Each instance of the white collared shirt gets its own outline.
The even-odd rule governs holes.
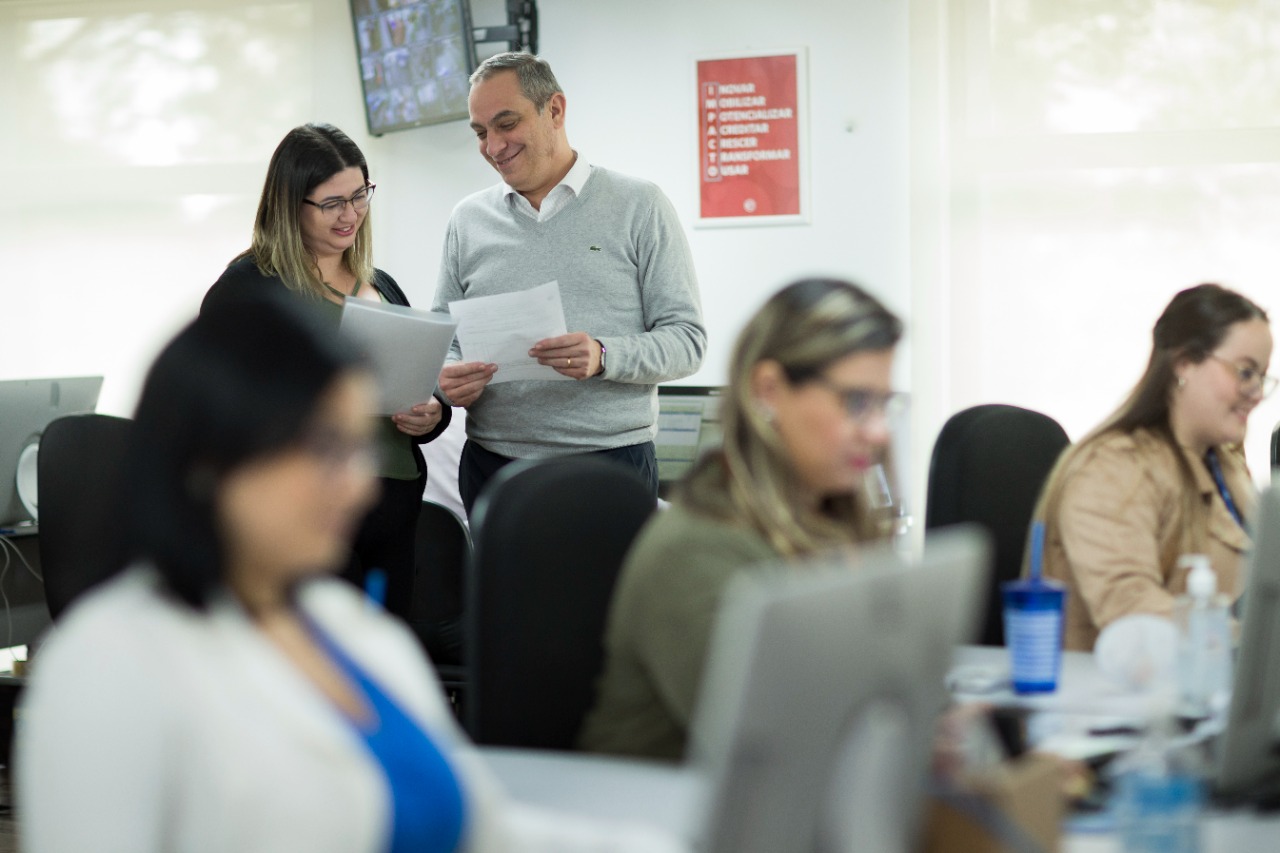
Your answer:
[[[548,220],[561,210],[581,192],[591,174],[591,166],[582,156],[575,151],[575,161],[566,175],[544,198],[539,208],[535,209],[525,197],[509,185],[504,185],[506,198],[513,209],[540,222]]]

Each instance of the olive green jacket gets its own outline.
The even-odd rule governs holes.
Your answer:
[[[589,751],[677,760],[683,756],[688,728],[694,709],[714,621],[723,593],[731,581],[739,575],[776,570],[777,554],[758,532],[698,515],[676,504],[656,515],[641,532],[623,568],[612,604],[605,635],[606,665],[599,683],[596,704],[584,723],[579,746]]]

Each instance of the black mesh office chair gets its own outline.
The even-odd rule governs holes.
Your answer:
[[[595,684],[603,665],[602,639],[607,610],[620,565],[636,535],[656,505],[640,476],[624,465],[587,456],[514,463],[499,471],[480,495],[472,515],[475,550],[467,581],[465,619],[465,658],[468,675],[464,716],[469,733],[478,744],[572,749],[584,715],[594,701]]]
[[[39,498],[39,548],[47,605],[54,621],[74,599],[119,570],[119,482],[121,465],[133,421],[101,414],[81,414],[59,418],[48,424],[41,437],[37,461],[37,487]]]
[[[1070,441],[1062,427],[1050,416],[1014,406],[991,404],[972,407],[953,415],[942,428],[932,452],[927,487],[926,530],[967,522],[978,523],[994,537],[994,565],[980,641],[984,645],[1003,645],[1004,639],[999,583],[1019,577],[1033,511],[1042,487],[1057,458]]]

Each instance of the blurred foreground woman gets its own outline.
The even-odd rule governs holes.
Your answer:
[[[268,298],[207,310],[165,349],[151,370],[140,398],[127,468],[130,529],[126,569],[73,606],[35,660],[18,736],[17,783],[26,853],[93,850],[97,853],[282,853],[400,853],[404,851],[660,851],[680,848],[649,833],[555,818],[504,801],[458,729],[413,635],[330,574],[348,561],[352,534],[376,496],[375,423],[365,414],[376,389],[361,359],[293,300]]]

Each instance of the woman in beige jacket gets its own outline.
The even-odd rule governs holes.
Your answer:
[[[1249,413],[1275,386],[1276,378],[1266,376],[1273,346],[1266,312],[1245,297],[1216,285],[1204,284],[1178,293],[1155,324],[1151,357],[1145,372],[1123,405],[1107,420],[1062,456],[1047,483],[1035,515],[1046,523],[1045,575],[1066,582],[1068,591],[1064,644],[1067,649],[1091,650],[1101,630],[1120,617],[1137,613],[1171,616],[1174,599],[1185,590],[1185,572],[1177,569],[1179,554],[1206,553],[1219,577],[1219,588],[1233,596],[1239,594],[1241,557],[1251,546],[1245,527],[1256,498],[1241,446]]]

